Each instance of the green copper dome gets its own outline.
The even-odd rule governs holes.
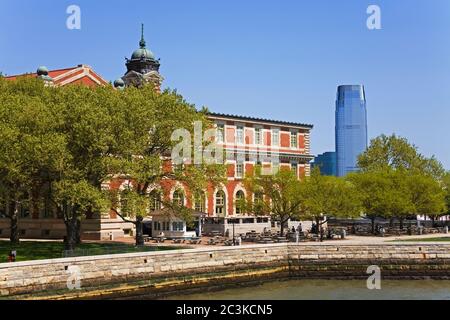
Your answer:
[[[38,66],[37,72],[36,72],[38,76],[48,75],[49,69],[44,66],[40,66],[39,68]]]
[[[155,58],[152,52],[144,47],[136,50],[133,53],[131,59],[142,59],[140,58],[149,59],[155,59]]]
[[[144,26],[142,23],[141,38],[141,39],[139,43],[140,47],[140,48],[134,51],[132,55],[131,59],[155,59],[155,57],[151,51],[146,48],[146,43],[144,37]]]

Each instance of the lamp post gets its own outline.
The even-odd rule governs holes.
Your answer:
[[[233,221],[233,246],[237,245],[235,243],[235,219],[231,220]]]

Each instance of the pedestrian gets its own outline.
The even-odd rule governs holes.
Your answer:
[[[11,250],[13,251],[10,251],[8,258],[8,262],[15,262],[16,260],[16,256],[17,254],[15,250]]]

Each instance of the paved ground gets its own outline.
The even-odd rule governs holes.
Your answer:
[[[447,243],[450,244],[450,234],[429,234],[427,235],[400,236],[384,237],[362,236],[354,236],[350,235],[344,240],[327,240],[321,243],[312,241],[299,243],[303,245],[337,244],[337,243],[345,245],[358,244],[373,244],[390,243],[398,241],[402,241],[412,239],[446,238],[449,238],[449,242],[434,242],[426,241],[427,244],[434,244],[432,243],[443,244]],[[174,244],[172,241],[168,240],[161,244],[152,242],[145,244],[151,246],[173,246],[190,248],[207,247],[219,247],[222,245],[207,245],[209,237],[202,237],[202,243],[197,245],[187,244]],[[120,243],[132,244],[136,241],[131,237],[117,239],[113,242]],[[31,240],[22,239],[22,241],[40,241],[44,242],[49,241],[61,241],[59,240]],[[421,243],[421,240],[411,242],[401,242],[407,244]],[[243,245],[250,245],[255,243],[249,242],[243,242]]]
[[[407,236],[378,237],[370,236],[354,236],[350,235],[344,240],[327,240],[322,243],[316,242],[303,242],[300,244],[309,245],[332,244],[340,243],[341,244],[374,244],[389,243],[413,239],[445,238],[449,238],[448,244],[450,244],[450,234],[429,234],[420,236],[419,235]],[[198,245],[186,244],[173,244],[173,242],[169,240],[162,244],[157,244],[152,241],[152,242],[146,245],[157,246],[175,246],[195,248],[200,247],[219,247],[220,245],[207,245],[209,238],[204,236],[202,239],[202,243]],[[123,238],[115,240],[118,242],[129,243],[134,243],[134,238]],[[434,243],[443,244],[448,242],[432,242],[428,241],[425,243],[430,244]],[[421,243],[421,241],[416,241],[412,242],[402,242],[408,244]],[[248,245],[253,244],[252,242],[244,242],[243,245]]]

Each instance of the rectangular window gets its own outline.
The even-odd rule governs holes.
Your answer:
[[[196,193],[194,197],[194,206],[196,211],[199,212],[205,212],[205,198],[204,193]]]
[[[297,132],[291,132],[291,148],[297,148],[298,146]]]
[[[222,124],[218,124],[217,127],[217,136],[216,136],[218,144],[219,143],[223,143],[224,141],[224,125]]]
[[[244,176],[244,163],[240,162],[237,162],[236,165],[236,175],[235,173],[236,178],[243,178]]]
[[[272,146],[276,146],[278,147],[280,143],[280,133],[279,129],[272,129]]]
[[[296,163],[291,163],[291,169],[294,174],[298,177],[298,164]]]
[[[244,127],[242,126],[237,126],[236,133],[236,143],[239,144],[244,144]]]
[[[184,229],[184,227],[183,222],[173,222],[172,225],[172,231],[183,231]]]
[[[263,143],[262,140],[262,129],[260,128],[255,128],[255,144],[257,145],[261,145]]]

